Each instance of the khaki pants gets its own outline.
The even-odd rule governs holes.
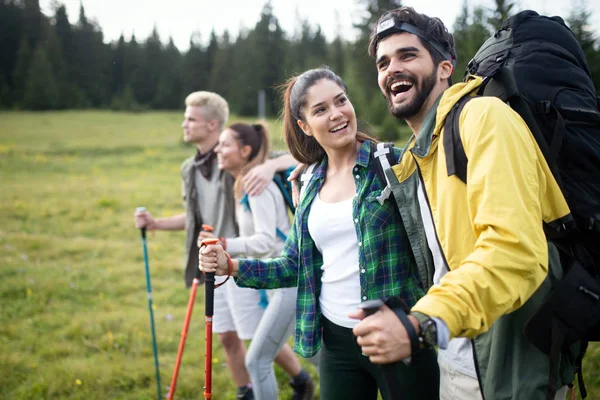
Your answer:
[[[440,400],[481,400],[482,397],[477,378],[475,378],[460,372],[438,358],[438,362],[440,370]],[[568,390],[568,385],[558,389],[554,399],[557,400],[565,400]]]
[[[440,400],[481,400],[482,397],[477,378],[472,377],[462,373],[438,358],[438,362],[440,370]]]

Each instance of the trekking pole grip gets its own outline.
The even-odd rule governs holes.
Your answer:
[[[144,226],[140,228],[141,235],[142,239],[146,240],[146,233],[147,229],[146,226]],[[137,207],[136,210],[136,212],[142,212],[146,211],[146,208],[144,207]]]
[[[206,317],[213,317],[214,305],[215,272],[206,272],[205,275],[205,313]],[[208,239],[203,239],[201,247],[212,244],[215,244],[219,242],[219,240],[215,238]]]
[[[211,273],[205,273],[205,305],[206,311],[205,315],[212,318],[214,310],[214,291],[215,273],[213,272]]]

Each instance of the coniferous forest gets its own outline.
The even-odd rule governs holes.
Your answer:
[[[180,51],[170,38],[160,37],[156,27],[149,37],[133,37],[127,42],[122,35],[117,41],[109,42],[104,38],[101,26],[87,16],[82,2],[76,24],[70,24],[65,5],[54,2],[52,15],[45,15],[40,10],[39,0],[0,0],[0,109],[46,110],[96,108],[136,111],[155,109],[181,109],[185,95],[196,90],[208,90],[218,92],[229,100],[232,111],[239,115],[257,116],[257,93],[263,89],[266,95],[266,115],[273,116],[278,113],[280,101],[276,87],[292,74],[324,64],[329,65],[347,81],[354,104],[361,118],[381,126],[394,127],[376,84],[374,63],[367,54],[367,43],[372,26],[382,12],[400,6],[400,0],[356,0],[364,11],[361,19],[354,26],[358,33],[351,41],[341,32],[332,40],[327,40],[320,27],[302,19],[294,32],[283,31],[267,0],[255,27],[243,30],[235,38],[226,31],[220,36],[213,31],[208,39],[191,32],[188,50]],[[465,0],[462,10],[450,30],[454,33],[458,57],[455,81],[462,79],[464,68],[477,49],[505,18],[519,11],[515,0],[495,0],[495,8],[472,7]],[[587,56],[597,90],[600,89],[600,43],[590,23],[591,15],[584,2],[580,2],[565,19],[580,42]]]

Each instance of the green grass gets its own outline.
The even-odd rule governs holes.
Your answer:
[[[181,212],[179,164],[195,150],[181,142],[181,112],[137,114],[96,112],[0,113],[0,322],[0,399],[150,399],[157,398],[140,233],[133,227],[133,211],[138,206],[146,206],[160,217]],[[185,288],[182,277],[184,233],[160,233],[148,236],[148,243],[162,385],[164,393],[171,378],[189,293]],[[203,291],[199,289],[176,391],[179,399],[197,399],[202,397],[204,376],[204,334]],[[234,399],[236,390],[225,367],[223,353],[215,344],[213,390],[218,399]],[[291,395],[285,374],[277,368],[282,399]],[[284,146],[279,135],[274,141],[274,148]],[[302,362],[316,376],[313,365]],[[277,122],[269,121],[274,131],[279,128]]]
[[[181,112],[131,114],[93,111],[40,113],[8,112],[0,115],[0,399],[156,399],[156,388],[140,232],[133,227],[133,211],[138,206],[147,206],[157,217],[181,213],[179,164],[195,151],[181,142]],[[171,378],[188,298],[182,278],[184,232],[160,232],[148,237],[148,242],[163,393]],[[204,347],[203,290],[199,290],[177,387],[177,399],[202,399]],[[222,350],[214,345],[213,393],[218,400],[234,398],[235,389],[224,363]],[[592,346],[584,365],[590,398],[600,398],[600,346]],[[282,400],[291,396],[285,374],[276,367]],[[275,148],[283,148],[278,121],[269,121]],[[303,365],[317,378],[313,366],[302,360]]]

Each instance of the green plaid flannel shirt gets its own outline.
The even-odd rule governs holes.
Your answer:
[[[354,170],[357,194],[353,201],[353,214],[358,241],[361,300],[376,299],[396,295],[402,297],[411,307],[425,292],[422,287],[406,233],[396,206],[392,202],[392,196],[381,205],[376,198],[385,186],[385,182],[381,182],[376,169],[377,160],[371,156],[372,148],[370,141],[365,141],[359,149]],[[322,316],[319,303],[322,269],[322,257],[308,231],[308,217],[313,200],[319,191],[325,179],[327,163],[326,157],[315,170],[312,179],[308,182],[296,211],[294,221],[280,258],[264,260],[240,259],[238,275],[236,281],[239,286],[266,289],[298,286],[294,351],[305,357],[313,357],[321,349],[322,327]],[[394,148],[394,155],[397,161],[401,150]]]

